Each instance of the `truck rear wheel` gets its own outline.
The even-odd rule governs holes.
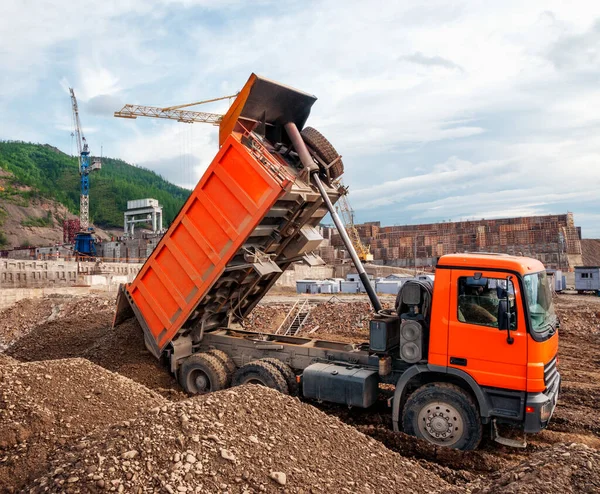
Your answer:
[[[403,411],[403,428],[406,433],[425,440],[436,445],[450,447],[463,450],[471,450],[477,447],[482,437],[482,426],[477,408],[471,396],[459,387],[448,383],[433,383],[422,386],[409,396]]]
[[[316,153],[319,158],[327,164],[330,164],[337,159],[337,161],[327,170],[320,166],[322,177],[329,182],[336,179],[342,175],[344,171],[344,166],[340,156],[331,143],[318,131],[311,127],[306,127],[301,131],[301,135],[306,144]]]
[[[258,360],[260,361],[254,361],[244,365],[237,370],[233,376],[232,385],[235,386],[246,384],[257,384],[272,388],[284,394],[289,394],[289,389],[286,381],[283,375],[275,366],[270,363]]]
[[[213,348],[205,352],[214,356],[224,365],[226,371],[226,386],[230,386],[233,375],[237,369],[237,368],[232,358],[223,351]]]
[[[186,358],[180,366],[178,376],[178,381],[185,391],[191,394],[203,394],[223,389],[227,387],[227,372],[224,364],[215,356],[208,353],[197,353]]]
[[[276,358],[265,358],[260,361],[269,363],[277,368],[283,376],[287,383],[288,387],[289,394],[292,396],[297,396],[299,387],[296,380],[296,376],[291,367],[282,361]]]

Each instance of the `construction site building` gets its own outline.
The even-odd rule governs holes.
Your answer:
[[[536,258],[550,268],[573,271],[574,267],[582,264],[581,230],[575,224],[572,212],[565,214],[468,221],[382,227],[379,222],[373,222],[355,225],[363,242],[370,246],[375,262],[390,266],[407,267],[422,267],[435,266],[438,258],[445,254],[468,252],[487,252],[512,254]],[[341,250],[343,246],[339,234],[331,230],[331,246]]]
[[[157,199],[147,198],[145,199],[131,200],[127,202],[127,211],[124,212],[124,236],[134,238],[134,230],[136,223],[147,224],[152,224],[152,233],[159,233],[163,232],[163,211]]]

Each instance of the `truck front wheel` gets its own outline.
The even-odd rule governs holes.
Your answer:
[[[406,433],[425,440],[436,445],[450,447],[463,450],[471,450],[477,447],[482,437],[482,426],[477,408],[471,396],[459,387],[448,383],[433,383],[422,386],[410,395],[404,407],[403,416],[403,428]]]

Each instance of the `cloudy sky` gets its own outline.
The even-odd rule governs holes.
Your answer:
[[[241,88],[252,71],[319,96],[308,123],[327,136],[345,158],[345,179],[359,221],[381,220],[386,225],[522,215],[572,212],[585,237],[600,237],[600,212],[598,205],[600,138],[600,1],[406,1],[134,0],[73,1],[59,0],[3,0],[0,21],[0,138],[49,143],[70,154],[74,149],[68,88],[74,87],[79,101],[83,125],[93,153],[120,158],[156,171],[177,184],[192,188],[217,150],[217,128],[207,125],[147,119],[123,120],[111,117],[124,103],[169,106],[233,93]],[[227,102],[199,109],[224,113]]]

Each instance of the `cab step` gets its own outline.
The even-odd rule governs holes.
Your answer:
[[[494,441],[505,446],[516,448],[526,448],[527,444],[525,437],[525,434],[523,434],[523,438],[522,440],[507,438],[499,435],[497,424],[495,418],[492,422],[492,429],[491,434]]]

